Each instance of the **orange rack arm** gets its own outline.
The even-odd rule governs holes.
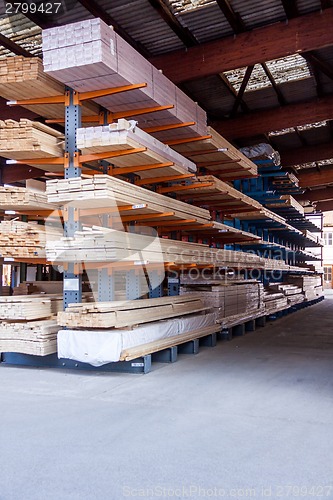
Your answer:
[[[156,214],[152,214],[130,215],[124,216],[120,219],[124,222],[134,221],[147,220],[159,219],[160,218],[174,216],[174,212],[164,212],[166,213]],[[157,224],[159,224],[159,221],[156,221]]]
[[[173,221],[163,221],[149,222],[145,223],[145,225],[150,227],[161,226],[172,226],[175,224],[175,220],[171,220]],[[186,224],[196,223],[198,221],[195,219],[182,219],[178,221],[179,225]],[[179,231],[179,227],[178,225],[178,229]]]
[[[197,123],[193,121],[191,122],[187,122],[175,124],[169,124],[158,126],[153,127],[143,128],[144,131],[148,133],[153,133],[162,131],[166,131],[185,127],[192,126],[196,124]]]
[[[92,91],[84,92],[74,92],[73,104],[81,104],[81,101],[98,98],[101,97],[120,93],[138,89],[147,87],[147,83],[141,83],[139,84],[134,84],[123,86]]]
[[[208,162],[198,162],[195,164],[199,167],[205,167],[217,165],[231,165],[235,163],[238,163],[242,160],[240,159],[229,159],[227,160],[220,160]]]
[[[159,177],[142,179],[135,181],[135,184],[140,186],[145,185],[158,183],[167,182],[175,180],[179,180],[189,178],[191,178],[195,176],[195,174],[182,174],[178,175],[164,176]]]
[[[191,137],[179,139],[176,139],[172,140],[164,141],[164,143],[170,146],[174,145],[183,144],[189,143],[192,142],[200,141],[212,138],[212,136],[210,135],[205,135],[207,136]]]
[[[109,171],[109,175],[119,175],[136,172],[162,168],[169,167],[173,166],[175,164],[172,162],[164,162],[166,163],[161,163],[142,165],[127,167],[110,167]]]
[[[203,188],[213,186],[213,182],[209,182],[207,183],[198,183],[187,185],[178,185],[166,187],[162,187],[157,190],[160,193],[172,192],[181,191],[194,190],[192,189]]]

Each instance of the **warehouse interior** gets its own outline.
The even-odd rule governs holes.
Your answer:
[[[331,439],[332,435],[333,215],[333,0],[64,0],[60,2],[0,2],[0,368],[2,465],[0,499],[97,499],[190,497],[275,498],[333,498]]]

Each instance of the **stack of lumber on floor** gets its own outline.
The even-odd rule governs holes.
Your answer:
[[[211,138],[198,141],[173,146],[174,149],[197,163],[197,166],[206,169],[210,173],[212,173],[226,180],[230,180],[247,177],[250,178],[257,175],[257,169],[256,165],[233,146],[212,128],[208,126],[207,133]]]
[[[181,284],[180,294],[186,294],[191,293],[201,295],[202,299],[206,305],[213,308],[218,322],[227,317],[253,312],[255,314],[263,309],[263,285],[255,280],[224,280],[220,281],[216,280],[204,280],[192,279],[183,276],[181,279]]]
[[[273,292],[266,289],[264,292],[264,300],[265,310],[266,314],[271,314],[288,308],[288,300],[286,296],[281,292]]]
[[[117,122],[107,126],[80,128],[77,131],[77,147],[85,154],[99,153],[112,151],[113,152],[126,150],[130,151],[139,148],[147,148],[144,152],[109,158],[108,160],[117,167],[130,167],[146,165],[148,166],[153,164],[171,162],[172,166],[156,169],[139,170],[137,173],[142,178],[156,177],[166,175],[183,174],[196,171],[196,167],[194,163],[173,150],[169,147],[136,126],[136,122],[121,119]]]
[[[57,333],[59,328],[55,319],[41,319],[43,320],[31,321],[0,321],[0,352],[14,352],[34,355],[45,356],[57,352]]]
[[[55,316],[62,308],[62,295],[42,295],[38,296],[30,296],[0,297],[0,352],[16,352],[44,356],[56,352],[56,340],[58,328]]]
[[[48,126],[38,122],[33,122],[27,119],[22,119],[18,122],[10,119],[11,120],[0,121],[0,156],[14,160],[25,160],[26,164],[34,165],[28,161],[40,158],[45,158],[47,163],[47,158],[62,157],[64,149],[64,137],[62,133],[55,130]],[[48,170],[52,168],[58,170],[63,169],[63,165],[53,165],[45,164],[37,166],[43,169]]]
[[[59,95],[64,95],[65,87],[56,80],[44,73],[41,59],[34,57],[29,58],[21,56],[15,56],[11,57],[6,57],[0,60],[0,94],[3,98],[13,101],[47,97]],[[24,107],[45,118],[64,119],[65,109],[63,104],[45,104],[29,105],[23,104]],[[87,115],[98,114],[99,108],[95,103],[85,101],[82,106],[82,115]]]
[[[59,230],[48,227],[46,228],[43,226],[33,222],[28,222],[28,223],[15,220],[9,221],[1,221],[0,226],[0,254],[2,257],[19,258],[33,258],[37,257],[41,258],[45,258],[45,251],[46,241],[55,241],[60,237],[61,233]]]
[[[128,328],[96,329],[73,329],[60,330],[58,334],[58,358],[66,358],[89,363],[95,366],[100,366],[104,364],[121,360],[130,360],[195,339],[211,334],[220,330],[220,326],[215,323],[215,314],[204,312],[164,320],[156,321]]]
[[[82,215],[84,215],[84,209],[91,209],[99,207],[104,208],[110,208],[110,216],[114,210],[115,207],[132,206],[131,210],[125,212],[125,215],[160,214],[167,212],[172,214],[165,219],[175,220],[184,219],[194,219],[194,222],[207,223],[211,218],[209,211],[201,208],[190,205],[185,203],[148,190],[125,181],[106,175],[97,175],[87,179],[79,178],[47,181],[46,186],[46,190],[49,202],[59,205],[69,202],[75,207],[83,209]]]
[[[293,284],[301,288],[305,298],[305,300],[309,301],[317,299],[319,297],[323,296],[322,278],[318,275],[304,275],[300,276],[294,275],[289,275],[287,279],[288,283]]]
[[[122,328],[183,315],[191,314],[197,312],[209,309],[209,306],[205,306],[199,295],[190,294],[186,296],[165,297],[149,299],[144,299],[124,301],[102,302],[87,304],[70,304],[65,311],[58,313],[58,324],[72,328]]]
[[[0,296],[10,296],[11,288],[10,286],[0,285]]]
[[[199,187],[197,187],[188,191],[177,191],[178,196],[184,200],[198,204],[201,202],[201,206],[208,206],[215,210],[223,211],[225,208],[230,212],[235,206],[235,213],[246,208],[250,211],[261,210],[262,206],[260,203],[232,187],[227,183],[211,175],[207,175],[203,176],[196,176],[191,182]],[[201,187],[200,184],[207,184],[207,183],[211,185]]]
[[[41,192],[33,191],[27,188],[15,186],[7,186],[9,187],[0,186],[0,210],[15,210],[19,211],[40,209],[45,210],[51,210],[56,207],[48,203],[46,193]]]
[[[152,126],[188,122],[196,123],[184,129],[177,130],[177,136],[198,136],[206,134],[206,113],[194,102],[189,98],[148,61],[126,42],[110,27],[99,19],[92,19],[54,28],[43,30],[43,60],[45,72],[70,87],[78,91],[89,91],[111,87],[116,87],[142,83],[147,83],[145,87],[139,89],[94,99],[100,104],[113,112],[132,110],[135,118],[135,110],[142,108],[173,105],[172,109],[137,116],[138,121],[148,127]],[[171,134],[165,134],[162,138],[168,138]]]

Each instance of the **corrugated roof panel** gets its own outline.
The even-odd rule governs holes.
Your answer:
[[[301,147],[302,145],[301,141],[296,132],[291,132],[293,133],[288,133],[280,135],[274,135],[272,138],[270,133],[269,135],[275,148],[279,151],[284,151],[289,149]]]
[[[305,78],[297,80],[286,83],[281,84],[280,88],[285,98],[288,103],[294,103],[312,99],[317,97],[316,83],[313,77]]]
[[[329,127],[325,124],[324,126],[316,127],[307,130],[303,130],[301,133],[304,138],[309,145],[315,145],[330,141],[331,140],[331,136]]]
[[[320,0],[298,0],[297,3],[298,11],[301,15],[316,11],[321,9],[321,4]]]
[[[5,36],[25,49],[34,55],[41,55],[41,29],[22,14],[15,14],[15,15],[3,17],[0,21],[0,33]],[[5,57],[13,54],[11,52],[0,46],[0,57]]]
[[[184,86],[194,100],[204,107],[208,113],[219,116],[223,115],[227,115],[231,112],[235,99],[227,89],[219,76],[212,76],[207,78],[189,82]]]
[[[282,4],[280,0],[229,0],[230,4],[235,12],[240,15],[246,28],[250,29],[280,21],[285,19],[286,17]]]
[[[250,109],[257,110],[261,109],[274,108],[279,106],[279,102],[275,91],[272,86],[264,88],[258,90],[252,91],[244,93],[244,100]]]
[[[200,43],[223,37],[232,35],[233,31],[223,14],[217,3],[213,3],[205,8],[190,11],[186,11],[181,14],[177,15],[177,17],[184,27],[188,27],[188,28]]]

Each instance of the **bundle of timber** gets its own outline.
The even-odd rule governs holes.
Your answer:
[[[148,323],[153,321],[166,319],[177,316],[189,314],[209,309],[202,301],[199,294],[196,295],[190,294],[185,296],[179,296],[155,298],[151,299],[141,299],[130,301],[99,302],[88,304],[70,304],[65,311],[58,313],[58,324],[72,328],[117,328],[128,327],[144,323]]]
[[[59,229],[54,229],[51,227],[46,227],[33,222],[23,222],[15,220],[9,221],[1,221],[0,226],[0,256],[10,258],[45,258],[45,251],[46,241],[52,242],[58,240],[62,233]]]
[[[207,132],[210,137],[199,141],[185,143],[172,146],[175,150],[196,162],[197,167],[221,177],[225,180],[231,180],[239,178],[249,178],[257,175],[257,169],[256,165],[213,129],[213,128],[208,127]]]
[[[0,285],[0,296],[10,296],[11,294],[11,288],[10,286]]]
[[[36,98],[51,97],[65,94],[65,87],[56,80],[44,73],[42,60],[36,57],[11,56],[13,57],[6,57],[0,60],[0,95],[4,98],[14,102],[18,100],[24,100]],[[64,119],[65,109],[63,104],[46,104],[33,104],[35,105],[23,104],[22,106],[46,118],[57,119]],[[82,106],[82,115],[87,115],[98,114],[99,108],[97,104],[85,101]]]
[[[124,40],[109,26],[99,19],[90,19],[84,21],[53,28],[43,30],[43,60],[45,72],[77,91],[91,91],[108,87],[117,87],[143,83],[142,87],[129,91],[97,98],[94,100],[114,113],[132,110],[134,116],[139,109],[160,106],[166,106],[170,109],[164,109],[154,113],[145,113],[143,120],[141,114],[137,115],[139,123],[148,127],[192,122],[188,127],[177,130],[177,135],[198,136],[206,134],[206,113]],[[162,138],[170,137],[168,132]]]
[[[122,262],[122,264],[145,265],[159,264],[169,266],[175,264],[179,265],[194,264],[209,264],[215,266],[226,266],[232,268],[264,268],[267,260],[250,253],[227,250],[219,248],[211,248],[207,245],[165,239],[139,233],[119,231],[99,226],[83,227],[83,231],[77,231],[73,237],[62,239],[58,241],[48,242],[46,248],[47,259],[52,262]]]
[[[264,162],[260,163],[260,166],[265,166],[265,164],[278,166],[281,162],[281,160],[279,152],[273,149],[271,145],[266,143],[261,143],[253,146],[245,147],[239,150],[247,157],[254,160],[254,161],[258,160],[262,160],[269,161],[266,163]]]
[[[288,308],[289,306],[287,297],[281,292],[273,292],[269,290],[266,289],[264,292],[264,298],[263,296],[265,309],[266,314],[271,314]]]
[[[92,364],[94,366],[100,366],[112,362],[116,362],[120,360],[130,360],[195,339],[211,334],[220,330],[220,326],[215,323],[215,313],[201,313],[199,315],[195,314],[143,324],[130,329],[106,329],[74,330],[68,329],[58,331],[58,358],[65,358]]]
[[[315,246],[324,246],[324,239],[317,235],[307,230],[303,230],[302,232],[304,236],[304,238],[308,240],[308,244],[305,246],[311,246],[311,242],[315,244]]]
[[[321,276],[317,275],[288,275],[287,279],[288,283],[291,283],[301,288],[304,294],[305,300],[309,301],[314,300],[318,298],[323,296],[324,292],[323,291],[322,280]]]
[[[38,281],[28,282],[26,281],[21,283],[13,289],[13,295],[28,295],[44,293],[49,294],[62,294],[63,288],[63,281]]]
[[[0,210],[15,210],[19,211],[28,210],[40,209],[45,210],[52,210],[53,208],[51,204],[47,202],[47,197],[46,193],[34,191],[23,187],[13,186],[0,186]]]
[[[63,157],[64,151],[64,137],[62,133],[55,130],[48,126],[38,122],[33,122],[27,119],[21,119],[20,121],[10,120],[0,121],[0,155],[11,160],[24,160],[26,164],[30,165],[29,160],[44,158],[46,163],[38,166],[43,169],[47,170],[51,168],[51,163],[47,164],[47,158]],[[63,165],[53,165],[51,169],[58,169],[63,168]]]
[[[38,295],[26,296],[26,295],[6,297],[0,297],[0,319],[3,320],[28,320],[27,321],[39,319],[48,318],[62,309],[62,301],[63,299],[62,294],[40,294]]]
[[[297,213],[301,215],[304,215],[304,208],[295,198],[290,195],[281,195],[279,199],[280,200],[273,201],[266,203],[266,207],[278,212],[283,210],[284,214],[287,207],[289,210],[289,215],[290,213],[290,209],[292,209]]]
[[[141,151],[134,154],[127,154],[122,156],[110,155],[109,161],[117,167],[131,167],[140,166],[137,173],[133,167],[133,171],[143,178],[174,174],[183,174],[191,172],[196,172],[196,168],[195,164],[136,126],[137,121],[121,119],[117,122],[107,126],[80,128],[77,131],[77,147],[85,154],[122,151],[135,152],[135,150],[141,149]],[[161,163],[161,168],[156,168],[157,163]],[[141,166],[148,166],[144,171]],[[114,173],[117,174],[117,169],[114,169]],[[169,162],[169,166],[164,165]],[[154,164],[154,168],[150,167]]]
[[[255,280],[223,280],[219,282],[216,280],[193,280],[183,276],[181,280],[182,285],[179,293],[184,294],[192,293],[201,295],[202,299],[207,306],[213,307],[218,322],[228,317],[252,312],[255,314],[263,310],[263,285],[259,282]]]
[[[19,321],[15,320],[11,321],[0,321],[0,352],[14,352],[41,356],[45,356],[57,352],[57,333],[59,328],[55,319],[43,319],[35,321]]]
[[[281,292],[287,297],[288,305],[291,306],[301,303],[305,300],[305,298],[302,292],[302,288],[299,287],[295,285],[286,283],[273,283],[269,284],[269,291],[272,291]]]
[[[299,180],[294,173],[290,173],[289,172],[287,173],[280,177],[280,176],[275,177],[273,181],[273,184],[277,189],[282,190],[288,188],[298,187],[299,185]]]
[[[59,205],[70,202],[74,207],[82,209],[82,216],[87,211],[98,208],[110,208],[109,215],[119,220],[119,216],[118,211],[114,209],[118,208],[121,215],[123,206],[126,211],[124,214],[128,220],[131,215],[135,221],[135,215],[156,215],[163,214],[163,220],[191,220],[191,222],[206,223],[211,219],[209,211],[201,208],[190,205],[185,203],[148,190],[117,178],[106,175],[97,175],[88,179],[78,178],[46,181],[46,190],[49,202]]]

